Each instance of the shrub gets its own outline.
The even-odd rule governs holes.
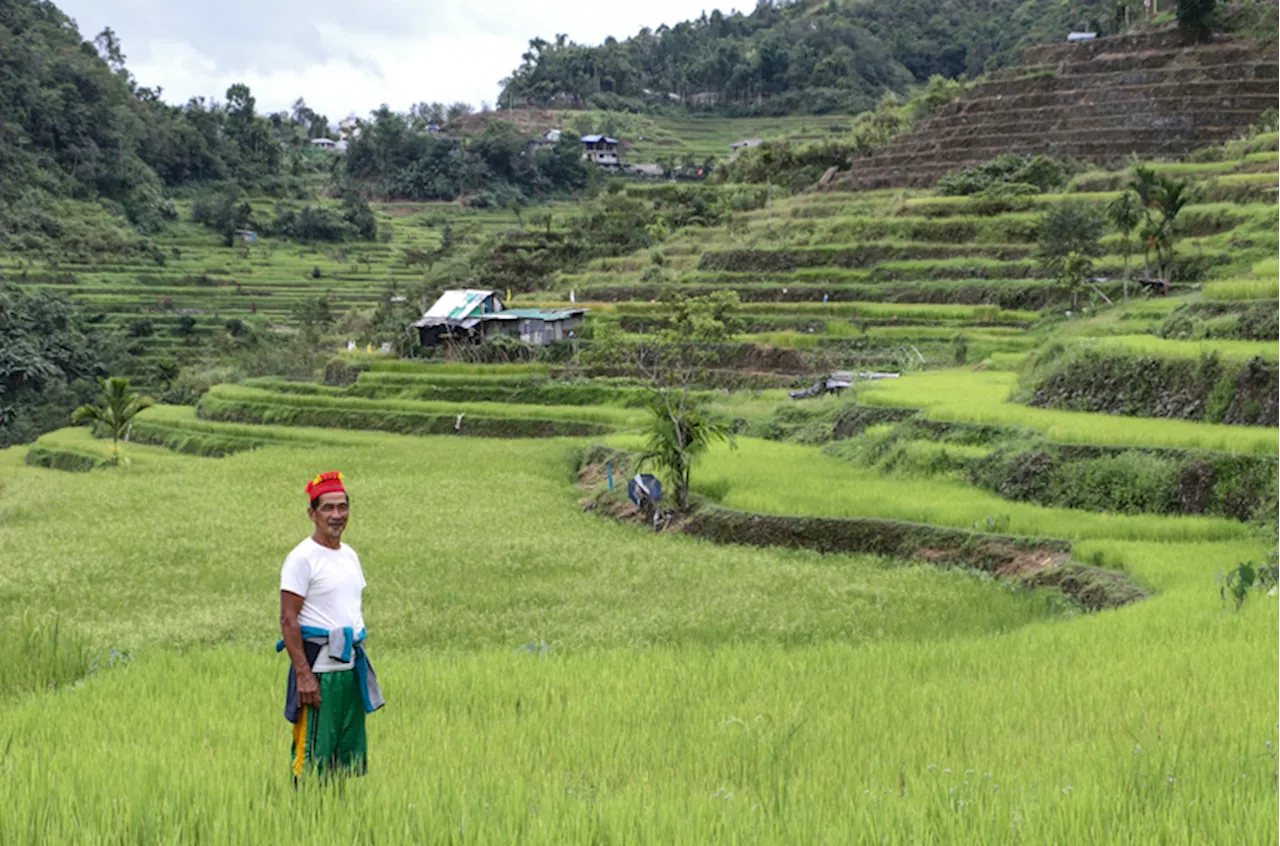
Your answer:
[[[1275,133],[1280,125],[1280,110],[1273,106],[1265,110],[1260,114],[1255,122],[1250,126],[1250,135],[1258,135],[1268,133]]]
[[[1086,347],[1064,352],[1061,344],[1043,347],[1032,362],[1033,369],[1025,381],[1024,395],[1032,406],[1144,417],[1161,417],[1238,425],[1275,426],[1280,395],[1276,364],[1255,358],[1245,362],[1221,360],[1213,353],[1197,359],[1173,358]]]
[[[941,178],[937,185],[938,193],[945,196],[954,196],[978,194],[998,184],[1023,184],[1032,186],[1035,193],[1046,193],[1065,188],[1071,174],[1064,163],[1045,156],[1030,158],[1011,154],[997,157],[986,162],[948,173]]]
[[[77,452],[63,448],[56,448],[37,443],[28,448],[25,460],[29,466],[75,472],[87,472],[96,468],[109,466],[111,462],[109,458],[99,455]]]
[[[1164,514],[1175,510],[1179,468],[1172,462],[1135,451],[1128,451],[1118,455],[1098,457],[1092,460],[1067,462],[1059,466],[1054,483],[1056,489],[1050,493],[1050,500],[1057,506],[1095,511],[1114,511],[1124,513],[1145,513]]]
[[[1274,462],[1267,459],[1224,453],[1172,449],[1124,448],[1036,442],[1006,446],[968,464],[969,482],[1007,498],[1049,506],[1124,513],[1214,515],[1239,520],[1251,519],[1253,504],[1263,498],[1269,485],[1274,485]]]
[[[992,216],[1029,209],[1034,206],[1033,196],[1038,192],[1035,187],[1025,183],[1013,183],[995,182],[971,197],[968,206],[971,212],[980,216]]]
[[[331,358],[325,365],[323,375],[324,384],[331,386],[346,386],[355,383],[359,374],[359,370],[342,358]]]
[[[309,204],[298,210],[285,206],[278,207],[275,220],[272,226],[272,234],[301,241],[318,241],[339,242],[356,235],[356,230],[337,212],[316,204]]]
[[[1057,272],[1072,252],[1089,257],[1100,257],[1104,252],[1100,241],[1106,226],[1102,213],[1094,206],[1076,201],[1066,201],[1052,206],[1042,217],[1039,229],[1039,249],[1042,263]]]

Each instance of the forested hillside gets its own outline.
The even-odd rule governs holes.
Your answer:
[[[0,4],[0,189],[0,248],[39,253],[54,244],[94,250],[119,251],[176,214],[165,190],[208,181],[232,181],[244,187],[278,190],[287,150],[300,148],[310,136],[327,133],[327,121],[299,101],[291,114],[260,116],[248,86],[236,85],[227,90],[225,104],[194,99],[178,107],[163,103],[160,89],[141,86],[127,71],[121,45],[108,28],[91,43],[83,40],[74,23],[47,0],[8,0]],[[66,199],[99,201],[99,209],[77,209],[74,216],[55,203]]]
[[[32,255],[99,255],[150,252],[148,238],[178,214],[173,197],[217,194],[213,204],[240,207],[241,191],[294,200],[365,193],[378,197],[452,200],[466,195],[485,205],[575,190],[587,182],[576,140],[568,138],[561,147],[532,149],[529,136],[504,123],[474,139],[438,137],[424,131],[428,120],[466,113],[466,104],[419,106],[406,115],[381,108],[367,121],[369,131],[354,139],[347,158],[311,149],[309,139],[333,135],[328,118],[315,112],[300,97],[290,110],[260,115],[252,91],[243,83],[230,86],[223,101],[192,99],[178,106],[164,103],[161,89],[142,86],[128,71],[122,45],[109,28],[87,42],[71,20],[48,0],[1,0],[0,5],[0,249]],[[224,235],[241,225],[266,225],[241,213],[208,221]]]
[[[730,114],[760,114],[854,112],[871,107],[886,90],[898,92],[937,73],[947,77],[974,76],[1015,62],[1022,47],[1062,39],[1071,28],[1086,27],[1108,34],[1124,20],[1124,1],[1111,0],[905,0],[887,3],[864,0],[760,0],[751,14],[712,12],[693,20],[641,32],[622,41],[610,38],[597,48],[576,44],[559,34],[551,41],[533,38],[521,64],[506,82],[501,104],[635,109],[658,104],[678,104]]]

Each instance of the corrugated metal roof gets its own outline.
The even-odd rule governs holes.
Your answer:
[[[498,313],[486,316],[487,319],[509,320],[530,319],[538,319],[546,321],[553,321],[571,318],[585,313],[588,309],[560,309],[519,308],[515,309],[506,309]]]
[[[494,290],[460,289],[445,291],[425,314],[423,318],[444,318],[459,320],[473,315],[479,309],[485,298],[494,294]]]
[[[590,144],[598,142],[602,140],[606,143],[615,145],[618,143],[617,139],[598,134],[581,136],[581,142]]]
[[[426,316],[409,325],[419,328],[439,326],[467,329],[471,329],[493,315],[487,315],[483,317],[472,317],[459,320],[445,317],[436,317]]]

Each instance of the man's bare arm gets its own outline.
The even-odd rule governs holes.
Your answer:
[[[303,602],[303,597],[288,591],[281,590],[281,630],[286,649],[296,671],[299,700],[302,705],[319,706],[321,701],[318,681],[311,669],[306,657],[298,618]]]

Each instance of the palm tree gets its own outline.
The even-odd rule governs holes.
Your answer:
[[[1186,181],[1161,176],[1157,183],[1155,192],[1151,195],[1151,207],[1159,212],[1160,218],[1153,236],[1165,292],[1167,295],[1172,278],[1177,219],[1182,209],[1193,201],[1194,193]]]
[[[139,412],[155,404],[153,400],[130,390],[128,379],[123,377],[110,377],[98,380],[102,391],[102,405],[85,404],[75,410],[71,419],[76,423],[87,420],[104,427],[110,432],[112,439],[112,463],[119,464],[119,442],[121,438],[127,438],[134,419]]]
[[[1120,234],[1123,251],[1124,266],[1123,277],[1123,289],[1124,303],[1128,301],[1129,266],[1131,234],[1142,220],[1143,212],[1135,192],[1125,191],[1107,204],[1105,210],[1106,216]]]
[[[1139,165],[1134,167],[1129,190],[1137,196],[1144,217],[1140,237],[1144,240],[1146,247],[1144,258],[1149,275],[1149,255],[1151,249],[1155,248],[1162,284],[1167,295],[1172,275],[1177,218],[1185,206],[1192,202],[1196,192],[1186,181],[1156,174],[1148,168]]]
[[[696,459],[705,452],[714,441],[727,441],[732,448],[737,446],[728,427],[706,415],[704,411],[688,401],[687,391],[664,391],[655,396],[650,408],[652,417],[646,435],[646,450],[637,463],[637,469],[651,462],[666,475],[669,483],[673,486],[681,510],[688,509],[691,467]]]

